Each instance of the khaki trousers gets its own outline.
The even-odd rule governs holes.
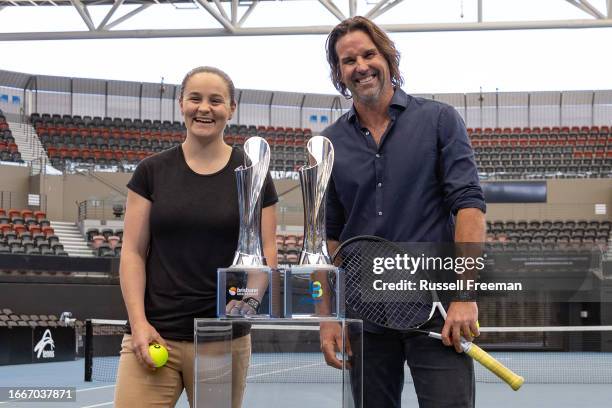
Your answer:
[[[162,367],[151,371],[141,366],[131,349],[131,335],[125,334],[122,342],[115,393],[115,408],[157,407],[174,407],[184,388],[189,401],[190,407],[194,407],[194,342],[166,340],[170,348],[168,362]],[[232,408],[238,408],[242,407],[242,401],[251,352],[251,336],[247,335],[233,340],[231,345],[232,359]],[[223,355],[227,345],[221,342],[211,342],[200,345],[207,355]],[[200,395],[199,400],[206,399],[206,395]]]

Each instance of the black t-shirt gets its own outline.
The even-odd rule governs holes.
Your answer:
[[[196,174],[186,163],[181,145],[144,159],[137,167],[127,187],[151,202],[150,223],[150,243],[146,261],[145,313],[150,324],[165,338],[179,340],[193,340],[193,318],[216,317],[217,269],[230,266],[237,246],[239,231],[239,209],[235,169],[244,164],[244,151],[235,147],[226,166],[216,173],[208,175]],[[269,172],[263,187],[262,208],[272,205],[279,201]]]

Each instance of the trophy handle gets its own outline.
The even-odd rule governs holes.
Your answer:
[[[299,265],[331,265],[331,260],[327,249],[325,219],[325,199],[329,180],[331,176],[334,160],[334,149],[330,140],[323,136],[314,136],[308,141],[307,146],[309,157],[309,163],[299,169],[304,206],[304,242],[300,256]]]

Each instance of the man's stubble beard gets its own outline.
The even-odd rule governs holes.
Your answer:
[[[386,83],[380,80],[380,72],[376,72],[376,80],[378,81],[378,85],[373,93],[369,93],[372,91],[368,89],[368,94],[362,97],[360,97],[358,92],[354,92],[349,87],[349,90],[355,102],[362,104],[367,106],[374,107],[379,103],[384,92],[385,85]]]

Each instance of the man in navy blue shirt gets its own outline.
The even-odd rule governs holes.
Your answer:
[[[408,95],[400,89],[403,80],[399,71],[399,55],[393,43],[382,30],[365,17],[355,17],[338,24],[327,39],[327,56],[334,85],[345,97],[354,99],[352,109],[322,132],[334,143],[335,161],[328,190],[327,209],[327,234],[330,253],[343,241],[358,235],[376,235],[395,242],[485,242],[485,202],[478,178],[474,156],[463,121],[455,110],[449,105]],[[420,407],[474,407],[474,382],[473,363],[469,357],[461,353],[460,333],[470,342],[473,334],[477,335],[478,308],[475,302],[451,302],[447,319],[437,316],[431,322],[431,329],[441,329],[444,344],[455,348],[444,347],[426,336],[403,333],[366,322],[363,342],[364,408],[400,408],[405,364],[410,366]],[[334,354],[342,338],[338,325],[324,324],[321,328],[321,346],[328,364],[338,367],[342,364]]]

